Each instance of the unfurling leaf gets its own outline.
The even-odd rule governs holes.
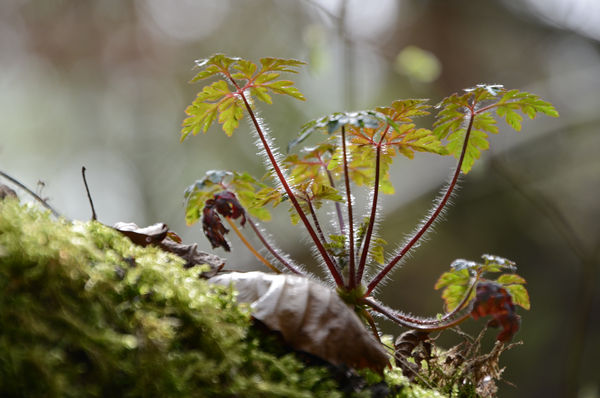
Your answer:
[[[214,195],[212,199],[207,200],[204,205],[202,222],[203,226],[203,231],[210,242],[213,248],[221,247],[226,251],[230,251],[230,247],[224,235],[230,231],[223,225],[219,215],[230,218],[236,219],[241,217],[241,224],[244,225],[246,221],[245,212],[243,208],[233,193],[228,191],[223,191]]]
[[[344,303],[334,291],[306,278],[290,275],[275,275],[258,272],[228,273],[211,278],[211,282],[223,285],[233,285],[238,292],[237,298],[239,302],[250,303],[253,317],[259,320],[272,330],[280,332],[285,342],[295,349],[310,353],[337,365],[344,364],[353,368],[368,368],[381,373],[388,363],[388,357],[385,351],[364,326],[354,311]]]
[[[520,324],[520,317],[516,314],[514,305],[511,296],[506,289],[497,283],[493,282],[480,282],[476,288],[476,295],[473,304],[471,315],[474,319],[489,315],[493,318],[489,324],[494,327],[501,327],[502,330],[497,337],[497,340],[504,342],[510,341],[519,328]]]

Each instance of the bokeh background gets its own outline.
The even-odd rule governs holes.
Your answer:
[[[600,249],[600,137],[598,130],[600,103],[600,2],[589,0],[426,1],[422,0],[237,0],[126,1],[122,0],[3,0],[0,5],[0,169],[37,191],[68,218],[87,220],[91,214],[79,172],[84,165],[101,222],[133,221],[142,226],[164,221],[185,239],[211,250],[199,227],[184,225],[183,190],[210,169],[246,170],[260,177],[264,173],[247,123],[230,140],[215,126],[206,135],[179,142],[179,130],[185,109],[201,86],[188,85],[194,60],[218,52],[254,59],[267,56],[296,58],[309,63],[295,79],[308,102],[276,97],[274,106],[261,106],[261,113],[282,148],[306,121],[334,111],[372,108],[405,97],[431,98],[433,104],[453,92],[478,83],[499,83],[538,94],[558,107],[560,119],[541,116],[517,133],[504,126],[474,170],[462,180],[460,193],[436,230],[378,294],[390,306],[419,314],[434,314],[442,309],[438,291],[432,290],[436,279],[455,258],[478,259],[482,253],[498,254],[516,261],[527,280],[533,309],[522,314],[522,329],[516,337],[525,343],[501,356],[506,378],[517,386],[501,384],[500,397],[599,397],[600,345],[599,253]],[[383,200],[380,231],[392,250],[426,213],[455,161],[422,154],[415,161],[396,160],[392,170],[396,194]],[[281,247],[316,272],[302,230],[288,225],[285,208],[269,227]],[[226,255],[232,268],[261,269],[232,236],[234,251]],[[397,327],[382,322],[383,331],[398,335]],[[470,322],[473,332],[483,324]]]

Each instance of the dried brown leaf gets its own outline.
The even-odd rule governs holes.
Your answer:
[[[253,317],[260,321],[272,330],[280,332],[285,342],[295,349],[313,354],[335,365],[344,364],[353,368],[368,368],[381,373],[388,363],[388,356],[382,347],[365,327],[353,310],[339,298],[336,292],[312,280],[294,275],[275,275],[258,272],[240,273],[236,272],[219,275],[210,279],[211,282],[223,285],[234,285],[238,292],[238,302],[250,303]]]
[[[131,239],[132,243],[142,246],[153,244],[160,247],[161,249],[175,254],[182,258],[186,261],[184,268],[190,268],[196,265],[208,265],[211,270],[200,273],[200,277],[206,278],[210,278],[217,274],[225,265],[225,261],[218,256],[197,250],[197,244],[183,244],[178,235],[168,229],[167,225],[163,223],[157,223],[147,227],[141,228],[134,223],[130,223],[118,222],[112,227]]]

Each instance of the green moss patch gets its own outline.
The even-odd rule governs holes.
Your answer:
[[[253,329],[248,308],[236,304],[234,290],[209,284],[198,277],[198,268],[184,269],[181,258],[156,248],[136,246],[118,232],[97,222],[69,222],[52,219],[49,214],[9,199],[0,202],[0,396],[59,397],[117,396],[122,397],[232,397],[340,397],[344,395],[326,367],[307,366],[295,355],[272,347],[274,341]],[[407,381],[392,370],[386,377],[395,397],[432,396],[418,389],[399,387]],[[371,396],[368,389],[358,395]]]

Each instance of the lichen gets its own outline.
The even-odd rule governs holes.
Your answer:
[[[342,397],[338,384],[325,367],[307,366],[294,354],[265,349],[266,344],[260,333],[253,332],[249,309],[236,303],[233,289],[211,285],[198,277],[198,269],[185,269],[180,258],[157,248],[136,246],[116,231],[97,222],[71,222],[53,219],[49,214],[11,199],[0,200],[0,353],[0,395],[62,397],[108,396],[204,397],[233,396],[256,397]],[[398,378],[386,376],[388,384],[393,381],[399,397],[426,396],[411,388],[397,387],[408,383]]]

